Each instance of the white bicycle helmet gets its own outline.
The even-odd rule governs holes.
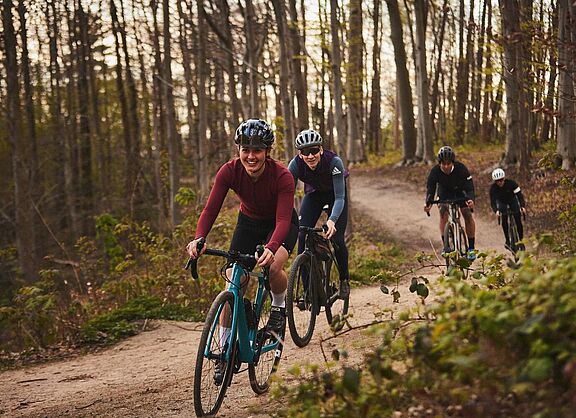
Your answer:
[[[300,132],[297,136],[294,142],[295,147],[299,150],[309,147],[313,146],[322,145],[323,139],[319,133],[312,129],[308,129]]]
[[[500,168],[497,168],[492,171],[492,177],[493,181],[495,181],[506,178],[505,177],[505,173],[504,170]]]

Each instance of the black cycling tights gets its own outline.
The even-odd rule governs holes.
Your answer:
[[[331,192],[321,192],[315,191],[304,196],[300,210],[300,226],[314,227],[320,216],[324,205],[329,205],[329,214],[334,203],[334,194]],[[340,279],[349,279],[348,260],[348,250],[344,238],[348,217],[348,203],[346,198],[344,207],[340,216],[335,225],[336,231],[332,239],[339,249],[335,251],[335,257],[338,263]],[[298,240],[298,255],[304,251],[305,243],[305,234],[300,232]]]

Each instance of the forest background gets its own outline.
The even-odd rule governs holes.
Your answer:
[[[294,154],[293,139],[299,130],[311,127],[321,132],[328,148],[340,153],[348,167],[392,156],[399,165],[433,164],[437,147],[447,144],[471,150],[500,149],[501,157],[494,163],[528,178],[547,168],[573,173],[576,156],[576,5],[567,0],[549,1],[360,1],[271,1],[77,0],[19,1],[3,0],[0,79],[0,313],[2,349],[18,350],[66,341],[98,341],[104,338],[91,320],[114,307],[126,307],[134,317],[142,306],[162,317],[200,318],[217,283],[199,286],[184,279],[180,261],[216,169],[236,153],[232,139],[235,128],[244,118],[259,117],[272,123],[276,134],[275,157],[287,163]],[[130,328],[119,326],[123,315],[103,318],[121,334]],[[214,226],[226,234],[234,220]],[[574,208],[564,215],[571,222],[576,216]]]

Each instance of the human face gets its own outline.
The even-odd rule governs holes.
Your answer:
[[[239,154],[240,158],[242,164],[249,176],[256,179],[261,175],[264,170],[265,165],[265,161],[267,153],[266,149],[262,148],[252,148],[240,146],[239,150]]]
[[[308,147],[300,150],[300,156],[309,167],[310,169],[314,170],[319,163],[321,155],[322,155],[323,151],[321,146],[314,146]]]
[[[503,187],[504,183],[505,178],[504,180],[504,178],[500,179],[495,181],[496,185],[500,186],[498,187]]]
[[[438,164],[440,164],[441,171],[446,174],[450,174],[452,172],[453,168],[454,165],[452,161],[442,161]]]

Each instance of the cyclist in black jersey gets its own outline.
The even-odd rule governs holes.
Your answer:
[[[340,293],[343,298],[348,297],[350,290],[349,284],[348,251],[344,238],[348,217],[347,193],[345,180],[349,174],[339,156],[333,152],[322,147],[323,139],[319,133],[311,129],[300,131],[293,143],[300,152],[290,162],[288,167],[294,178],[295,184],[300,179],[304,184],[305,195],[302,201],[299,217],[301,226],[315,227],[324,206],[328,205],[330,212],[329,217],[326,223],[327,228],[326,237],[331,238],[336,245],[335,255],[337,262],[341,281],[340,286]],[[298,243],[298,254],[303,253],[305,244],[304,232],[300,232]]]
[[[492,173],[493,184],[491,185],[489,193],[492,210],[499,216],[507,210],[511,210],[515,220],[518,232],[519,239],[523,240],[523,227],[521,213],[526,213],[526,203],[520,187],[515,181],[507,178],[503,169],[497,167]],[[508,232],[508,217],[502,216],[502,226],[505,238],[505,247],[511,249]]]
[[[471,174],[466,166],[455,159],[455,153],[451,147],[447,146],[443,146],[439,151],[437,156],[438,160],[438,164],[431,169],[427,181],[427,188],[426,201],[424,209],[429,214],[436,193],[440,200],[460,198],[467,198],[459,207],[465,222],[465,228],[469,244],[467,256],[469,260],[473,260],[477,257],[474,250],[475,246],[475,222],[472,211],[474,207],[475,192]],[[440,217],[440,232],[443,240],[443,234],[444,228],[448,220],[448,205],[439,205]]]

